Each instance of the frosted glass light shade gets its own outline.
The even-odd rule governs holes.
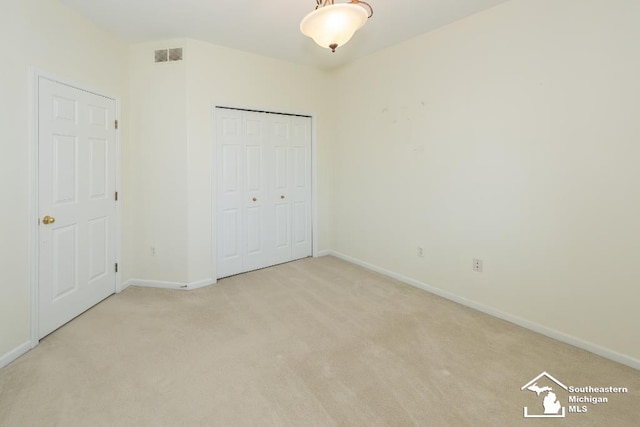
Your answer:
[[[334,4],[321,7],[308,14],[302,21],[300,25],[300,29],[303,34],[313,39],[319,46],[335,50],[336,47],[341,46],[348,42],[356,31],[362,27],[368,18],[368,13],[363,7],[352,4]]]

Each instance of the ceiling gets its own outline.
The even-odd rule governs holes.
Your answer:
[[[182,37],[204,40],[214,44],[326,69],[336,67],[355,59],[507,1],[503,0],[368,0],[374,9],[374,15],[364,27],[356,33],[351,41],[333,53],[329,50],[318,47],[313,41],[302,34],[299,29],[300,20],[315,8],[315,0],[150,0],[59,0],[126,41],[132,43]]]

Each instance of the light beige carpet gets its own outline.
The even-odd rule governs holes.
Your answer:
[[[190,292],[132,287],[110,298],[43,339],[38,347],[0,371],[0,426],[201,425],[232,426],[406,426],[547,425],[640,426],[640,373],[635,370],[536,334],[331,257],[307,259],[225,279],[214,286]],[[587,414],[568,413],[565,419],[523,419],[523,405],[541,413],[543,396],[519,388],[544,370],[568,386],[628,386],[629,394],[608,395],[610,403],[588,406]],[[567,394],[556,386],[557,397],[566,407]]]

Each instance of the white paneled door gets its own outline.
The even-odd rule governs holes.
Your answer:
[[[116,159],[115,100],[106,98],[40,76],[38,84],[38,146],[39,166],[38,175],[39,245],[38,268],[39,339],[43,337],[115,292],[115,209]]]
[[[312,255],[311,182],[311,118],[222,108],[216,108],[217,171],[217,240],[217,278],[225,277],[305,257]]]
[[[267,140],[268,127],[260,113],[252,112],[242,112],[242,123],[241,156],[239,160],[242,164],[242,173],[239,188],[244,189],[240,207],[241,215],[241,227],[245,229],[244,240],[241,245],[243,262],[243,269],[247,271],[257,269],[270,264],[270,237],[268,229],[272,220],[268,200],[268,188],[269,168]]]

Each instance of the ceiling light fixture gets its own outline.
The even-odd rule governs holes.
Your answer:
[[[312,38],[319,46],[331,49],[333,53],[337,47],[346,44],[357,30],[361,28],[365,23],[373,14],[373,8],[368,3],[358,0],[352,0],[348,3],[334,4],[334,0],[316,0],[316,7],[314,11],[305,16],[301,22],[300,27],[301,32],[305,35]]]

